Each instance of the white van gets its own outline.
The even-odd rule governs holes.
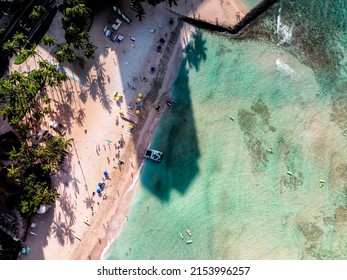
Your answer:
[[[116,31],[119,29],[122,24],[122,21],[118,19],[116,21],[112,26],[112,28]]]

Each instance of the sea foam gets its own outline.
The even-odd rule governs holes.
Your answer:
[[[298,77],[298,76],[295,70],[291,68],[288,64],[284,63],[280,58],[277,58],[276,63],[277,70],[278,70],[293,78],[293,79],[297,79]]]

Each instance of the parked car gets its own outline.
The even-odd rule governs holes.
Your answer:
[[[111,28],[110,30],[106,25],[104,28],[104,31],[103,32],[106,37],[110,37],[112,34]]]
[[[62,124],[55,122],[51,122],[50,125],[51,128],[55,131],[61,136],[64,136],[66,133],[66,129]]]
[[[41,129],[37,134],[33,136],[32,141],[32,145],[36,147],[37,145],[38,147],[39,143],[44,141],[52,135],[48,132],[48,129],[44,127],[44,128]]]
[[[122,24],[122,21],[118,19],[116,21],[112,26],[112,28],[116,31],[119,29]]]
[[[124,38],[125,37],[116,34],[113,36],[111,36],[111,40],[114,42],[116,42],[120,43]]]

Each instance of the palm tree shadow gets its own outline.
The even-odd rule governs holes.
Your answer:
[[[93,207],[93,206],[95,202],[93,198],[94,197],[86,197],[84,201],[82,201],[86,204],[86,208],[88,208],[88,209],[92,207]]]
[[[79,99],[83,102],[81,103],[86,103],[88,95],[87,97],[87,93],[85,89],[82,89],[78,97],[79,97]]]
[[[58,216],[58,218],[53,220],[52,225],[50,229],[50,234],[52,234],[56,236],[58,242],[63,246],[65,243],[65,225],[61,220],[61,213],[59,213]]]
[[[196,32],[192,34],[192,40],[190,44],[186,47],[185,51],[186,57],[185,57],[190,68],[194,67],[196,71],[199,71],[201,63],[207,59],[206,50],[206,39],[203,39],[203,33],[201,30],[197,30]]]
[[[85,119],[85,115],[86,116],[84,111],[86,111],[82,108],[81,108],[77,111],[76,121],[78,124],[78,125],[82,126],[83,124],[83,120]]]
[[[200,155],[194,116],[192,108],[191,91],[189,87],[189,71],[199,71],[201,63],[207,59],[205,43],[207,41],[202,37],[203,33],[199,31],[192,36],[192,40],[188,46],[187,54],[182,63],[172,90],[171,92],[172,98],[179,102],[173,105],[164,112],[157,129],[151,147],[163,151],[164,155],[163,161],[159,164],[149,161],[145,163],[142,177],[141,178],[143,185],[163,201],[168,201],[170,198],[170,194],[173,189],[182,194],[186,192],[192,181],[199,172],[198,160]]]
[[[64,214],[65,218],[69,218],[69,224],[71,224],[71,225],[75,223],[76,217],[74,212],[77,206],[73,205],[71,197],[67,195],[67,193],[65,189],[64,188],[63,192],[60,192],[59,203],[60,203],[60,207]]]
[[[93,77],[88,76],[86,82],[84,86],[84,90],[85,94],[91,96],[91,97],[94,101],[97,99],[98,85],[98,84],[95,78],[94,80]]]
[[[71,224],[71,221],[68,225],[67,223],[65,229],[65,234],[67,238],[67,240],[69,240],[71,244],[74,244],[75,240],[75,231],[71,228],[73,224]]]

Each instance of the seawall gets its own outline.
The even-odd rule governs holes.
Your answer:
[[[236,25],[232,26],[227,26],[216,23],[210,22],[200,19],[189,17],[178,13],[170,9],[169,10],[174,13],[181,17],[182,20],[198,28],[206,29],[207,30],[221,32],[225,32],[231,34],[236,34],[240,32],[244,28],[253,21],[260,15],[264,12],[271,6],[279,0],[264,0],[255,7],[242,18]]]

